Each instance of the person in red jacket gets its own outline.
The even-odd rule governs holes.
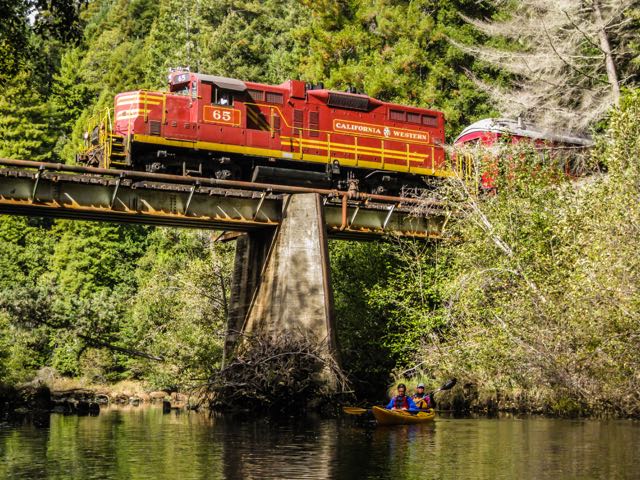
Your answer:
[[[386,407],[387,409],[392,410],[419,411],[412,399],[406,395],[406,386],[402,383],[397,386],[397,395],[393,397],[389,403]]]

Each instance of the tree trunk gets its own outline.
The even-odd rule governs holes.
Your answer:
[[[594,14],[597,24],[600,47],[604,54],[607,74],[611,87],[615,105],[618,106],[620,99],[620,87],[616,67],[612,55],[609,39],[605,28],[606,26],[603,20],[599,0],[594,0],[593,2]]]

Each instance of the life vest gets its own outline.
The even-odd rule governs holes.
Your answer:
[[[399,395],[395,397],[394,398],[394,407],[397,409],[404,409],[402,408],[408,409],[409,407],[408,399],[407,395],[399,396]]]
[[[432,408],[431,402],[431,398],[430,396],[425,394],[422,397],[416,394],[412,398],[417,407],[421,409],[425,409]]]

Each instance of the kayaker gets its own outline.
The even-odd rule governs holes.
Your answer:
[[[392,410],[418,411],[419,410],[413,401],[410,397],[406,395],[406,386],[401,383],[397,387],[397,395],[392,398],[389,403],[385,409]]]
[[[419,383],[415,393],[412,397],[412,399],[417,407],[421,410],[426,410],[430,409],[434,407],[434,403],[432,398],[430,394],[425,394],[425,386],[423,383]]]

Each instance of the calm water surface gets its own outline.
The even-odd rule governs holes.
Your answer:
[[[277,479],[476,479],[595,479],[640,478],[640,423],[631,421],[597,421],[532,418],[520,419],[437,419],[434,424],[366,429],[355,427],[351,421],[312,419],[291,423],[208,417],[202,414],[173,413],[164,416],[159,408],[106,409],[97,417],[51,415],[49,425],[0,425],[0,479]]]

